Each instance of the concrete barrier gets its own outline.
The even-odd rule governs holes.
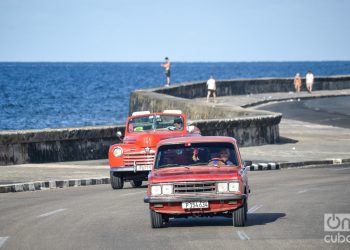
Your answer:
[[[281,119],[281,114],[272,113],[272,112],[252,110],[229,106],[216,106],[213,104],[165,95],[151,91],[136,91],[131,94],[130,101],[130,112],[141,110],[148,110],[152,112],[162,111],[166,109],[179,109],[183,111],[191,121],[195,125],[199,127],[203,135],[217,135],[230,136],[236,138],[240,146],[253,146],[278,142],[279,138],[279,132],[278,125]]]
[[[89,127],[73,128],[55,129],[33,130],[9,131],[0,131],[0,165],[4,165],[28,163],[58,162],[65,161],[103,159],[107,157],[110,144],[121,142],[116,135],[116,131],[120,130],[124,131],[125,125],[119,126],[103,126]]]
[[[217,80],[217,95],[221,96],[242,95],[264,93],[285,92],[294,91],[293,78],[260,78],[258,79],[248,79],[226,80]],[[199,81],[193,82],[184,83],[166,88],[161,88],[153,89],[155,92],[183,98],[191,99],[196,98],[205,97],[207,93],[206,82],[204,81]],[[313,86],[313,90],[331,90],[350,89],[350,75],[345,76],[337,76],[321,77],[315,76],[315,82]],[[306,91],[305,80],[303,77],[302,82],[302,91]]]
[[[252,110],[229,106],[217,106],[193,100],[193,98],[206,96],[206,89],[205,82],[193,82],[176,85],[170,87],[136,91],[131,94],[129,112],[140,110],[161,111],[165,109],[182,109],[191,121],[200,128],[203,135],[225,135],[235,137],[241,146],[248,146],[279,142],[279,130],[278,126],[282,115],[269,112]],[[111,144],[120,142],[116,135],[117,130],[124,131],[125,125],[118,126],[103,126],[57,129],[11,131],[0,131],[0,165],[69,161],[101,159],[107,158],[108,149]],[[219,96],[269,92],[287,92],[293,90],[292,78],[266,78],[262,79],[230,80],[218,81],[217,92]],[[350,88],[350,76],[338,76],[336,77],[316,77],[315,90],[328,89],[343,89]]]

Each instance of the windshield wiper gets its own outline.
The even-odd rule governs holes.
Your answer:
[[[159,170],[161,168],[176,167],[181,167],[190,168],[188,166],[177,164],[167,164],[165,165],[161,165],[159,168],[158,166]]]
[[[199,162],[195,163],[189,165],[191,166],[197,166],[204,165],[208,165],[208,163],[204,162]]]

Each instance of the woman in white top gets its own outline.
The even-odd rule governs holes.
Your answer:
[[[207,87],[208,91],[207,96],[207,102],[209,102],[209,99],[210,95],[213,95],[214,101],[215,103],[216,99],[215,101],[216,95],[216,82],[214,78],[212,77],[214,76],[210,76],[209,80],[207,82]]]
[[[306,87],[308,92],[311,93],[312,93],[312,87],[314,83],[314,77],[313,73],[309,70],[307,74],[306,75]]]

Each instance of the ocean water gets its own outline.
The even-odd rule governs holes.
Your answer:
[[[138,89],[162,86],[165,82],[164,72],[159,63],[150,63],[0,63],[0,130],[34,129],[72,127],[99,125],[123,124],[128,114],[129,96],[133,90]],[[217,80],[244,78],[271,77],[293,77],[297,71],[304,76],[309,68],[317,76],[326,76],[350,74],[350,61],[334,61],[330,62],[264,62],[200,63],[187,63],[173,62],[171,71],[172,77],[172,84],[198,80],[207,80],[212,73]]]

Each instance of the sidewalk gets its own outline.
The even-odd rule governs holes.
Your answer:
[[[289,163],[284,166],[301,165],[309,165],[314,161],[321,161],[331,160],[330,162],[342,160],[350,163],[350,129],[336,127],[316,124],[292,120],[282,119],[280,126],[281,143],[269,145],[240,148],[241,153],[243,160],[251,160],[255,163],[268,162],[277,163]],[[62,186],[74,186],[81,185],[109,183],[109,171],[108,160],[95,160],[93,161],[63,162],[57,163],[29,164],[6,166],[0,166],[0,192],[8,191],[11,189],[4,189],[5,184],[43,182],[38,189],[44,188],[54,188],[58,182],[51,186],[51,182],[75,179],[79,181],[69,183],[69,181],[63,182]],[[350,90],[342,90],[338,91],[321,91],[315,92],[311,95],[307,93],[296,94],[282,93],[268,93],[251,96],[219,97],[216,105],[228,105],[249,106],[269,100],[284,100],[292,98],[304,98],[330,96],[350,95]],[[25,188],[19,186],[18,192],[24,189],[37,189],[33,184],[31,188],[28,184]]]

